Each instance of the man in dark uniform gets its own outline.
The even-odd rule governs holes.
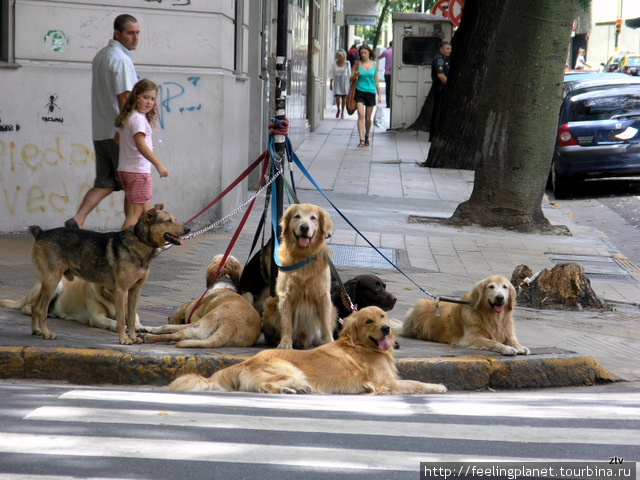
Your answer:
[[[443,96],[449,73],[450,66],[449,57],[451,53],[451,44],[448,42],[442,42],[438,53],[433,57],[431,74],[432,82],[432,88],[434,96],[434,103],[430,126],[430,136],[429,141],[432,141],[439,125]]]

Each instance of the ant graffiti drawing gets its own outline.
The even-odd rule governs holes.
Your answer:
[[[60,109],[60,107],[55,103],[58,97],[58,95],[54,93],[55,94],[49,94],[48,97],[48,101],[46,105],[45,106],[51,114],[55,109],[56,108]]]

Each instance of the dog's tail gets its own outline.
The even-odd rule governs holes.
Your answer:
[[[14,300],[6,299],[0,300],[0,306],[1,306],[13,309],[21,309],[27,305],[27,297],[26,296],[18,300]]]
[[[33,225],[28,227],[28,231],[33,235],[36,240],[37,240],[43,230],[38,226],[37,225]]]
[[[169,389],[173,391],[229,391],[238,390],[239,382],[239,376],[242,368],[239,364],[224,368],[218,371],[208,378],[195,374],[188,374],[177,378],[170,384]]]

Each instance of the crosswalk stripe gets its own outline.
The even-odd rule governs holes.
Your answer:
[[[457,424],[428,423],[333,419],[314,419],[294,417],[277,417],[171,411],[69,407],[41,407],[25,416],[27,420],[116,424],[165,425],[191,427],[256,430],[354,435],[388,436],[508,442],[588,444],[617,445],[640,445],[640,437],[635,430],[587,428],[575,428],[571,430],[564,428],[520,426]]]
[[[490,462],[509,461],[509,457],[497,456],[433,454],[403,451],[384,451],[341,448],[310,447],[236,443],[187,441],[134,438],[50,435],[46,434],[4,433],[0,436],[0,452],[20,454],[128,458],[156,460],[170,460],[216,462],[307,467],[342,470],[347,469],[397,471],[414,471],[418,474],[420,462],[444,462],[449,461]],[[558,459],[526,458],[518,457],[518,461],[552,462]]]
[[[640,420],[640,407],[626,405],[631,400],[625,397],[624,404],[616,404],[612,398],[609,404],[596,404],[592,402],[579,405],[564,406],[548,405],[538,401],[511,403],[514,396],[506,396],[501,400],[459,395],[457,396],[446,394],[414,397],[410,402],[401,396],[387,397],[333,395],[329,396],[313,395],[297,396],[263,395],[259,396],[259,408],[313,411],[348,412],[378,415],[383,410],[385,415],[398,417],[417,414],[492,417],[552,418],[563,419]],[[75,390],[64,394],[62,398],[91,400],[122,401],[145,403],[169,403],[177,405],[223,406],[256,408],[256,396],[246,397],[235,394],[212,395],[202,394],[184,394],[157,392],[140,392]]]

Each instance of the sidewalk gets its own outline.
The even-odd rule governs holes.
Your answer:
[[[389,315],[399,320],[423,293],[416,285],[436,296],[458,297],[470,289],[474,283],[493,273],[509,277],[517,265],[526,263],[534,272],[565,261],[579,261],[584,265],[596,293],[616,310],[605,312],[573,312],[517,308],[514,314],[518,338],[533,354],[516,358],[399,337],[401,348],[396,355],[402,377],[444,383],[452,390],[519,388],[592,384],[613,379],[638,380],[640,376],[637,360],[640,343],[639,323],[640,279],[637,269],[601,232],[574,224],[566,201],[556,208],[545,199],[542,210],[553,225],[564,225],[572,235],[560,236],[523,234],[497,229],[441,226],[431,219],[450,217],[458,204],[468,198],[473,188],[473,171],[426,169],[416,165],[426,158],[429,146],[426,133],[374,131],[371,147],[357,148],[358,138],[354,117],[338,121],[330,110],[320,127],[295,152],[328,197],[369,241],[384,252],[414,283],[395,270],[358,236],[299,171],[294,175],[300,201],[320,205],[330,213],[335,227],[330,242],[335,264],[344,281],[367,271],[379,275],[399,301]],[[160,344],[118,346],[116,334],[63,320],[49,318],[48,327],[59,336],[52,342],[30,335],[30,318],[0,307],[0,378],[43,378],[84,383],[166,384],[181,371],[196,369],[205,374],[255,353],[264,346],[263,342],[252,348],[182,349]],[[202,295],[206,267],[213,256],[225,251],[240,216],[225,228],[197,236],[161,254],[151,265],[151,274],[143,289],[139,312],[143,325],[162,325],[178,305]],[[35,279],[29,256],[32,238],[26,235],[0,235],[0,298],[17,298],[27,293]],[[254,210],[232,253],[244,264],[261,212]],[[264,203],[259,198],[256,209]]]

